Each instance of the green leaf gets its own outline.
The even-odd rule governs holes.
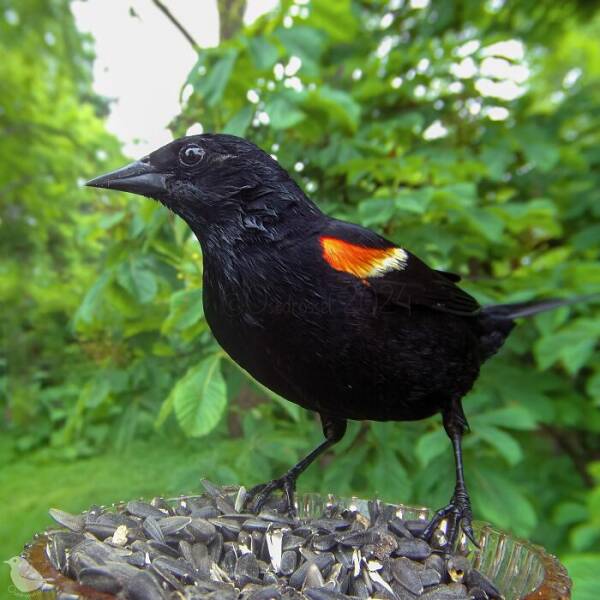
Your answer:
[[[223,353],[219,352],[205,359],[199,364],[189,369],[185,376],[176,383],[171,393],[173,397],[172,403],[178,422],[187,435],[191,437],[202,437],[211,432],[217,425],[225,410],[227,402],[226,386],[220,368]],[[167,399],[168,404],[165,413],[169,410],[170,399]]]
[[[162,327],[163,333],[170,333],[174,331],[180,331],[194,325],[203,318],[202,291],[199,289],[192,289],[188,290],[181,290],[171,295],[170,302],[170,312]]]
[[[228,122],[225,126],[223,132],[232,135],[243,137],[251,122],[255,112],[255,110],[253,106],[248,105],[239,110]]]
[[[285,95],[277,95],[266,102],[265,109],[270,118],[270,125],[274,130],[287,129],[299,123],[305,119],[305,113],[298,109],[296,105],[289,100]]]
[[[199,80],[194,87],[196,91],[201,95],[208,106],[214,107],[221,101],[237,58],[237,50],[229,47],[224,53],[218,61],[210,67],[206,75]]]
[[[372,485],[377,493],[377,497],[390,501],[396,500],[401,494],[409,497],[412,484],[406,470],[394,452],[384,448],[378,448],[378,450],[373,467],[369,471],[369,475]],[[393,473],[393,477],[390,477],[390,473]]]
[[[319,69],[318,63],[323,50],[324,40],[323,32],[308,26],[298,25],[290,29],[280,28],[275,32],[289,54],[298,56],[302,62],[301,72],[305,74],[317,74]]]
[[[76,324],[82,323],[90,323],[93,319],[95,314],[102,302],[102,297],[108,285],[111,281],[111,274],[105,272],[100,276],[90,288],[86,294],[82,303],[79,308],[78,308],[74,319]]]
[[[570,525],[585,520],[588,516],[588,512],[585,506],[579,503],[567,501],[565,501],[558,506],[553,516],[553,520],[558,526]]]
[[[397,209],[409,213],[420,214],[424,214],[428,208],[433,195],[433,191],[431,187],[426,187],[416,190],[408,189],[400,190],[397,195],[395,202]]]
[[[600,585],[599,581],[600,565],[600,553],[582,554],[568,555],[563,557],[562,561],[574,583],[572,600],[597,600],[600,596]]]
[[[158,289],[158,285],[153,271],[146,267],[146,263],[143,259],[133,258],[123,263],[117,271],[117,280],[120,285],[129,292],[142,303],[147,303],[154,299]]]
[[[523,457],[523,453],[520,444],[512,436],[501,430],[495,427],[485,426],[481,426],[476,429],[476,434],[486,441],[496,449],[498,453],[502,455],[511,466],[513,466],[521,461]]]
[[[104,401],[110,393],[110,384],[108,380],[102,377],[93,380],[87,383],[82,390],[80,396],[80,401],[88,408],[93,409],[99,407]]]
[[[520,140],[522,149],[528,161],[532,162],[541,172],[549,172],[558,162],[560,154],[556,141],[546,129],[530,123],[520,128],[517,133]]]
[[[361,111],[360,106],[347,92],[323,85],[314,92],[310,94],[305,105],[306,109],[324,111],[327,116],[331,121],[340,123],[349,129],[353,131],[357,128]]]
[[[597,320],[585,319],[578,319],[560,330],[542,338],[535,343],[534,352],[540,369],[546,369],[557,361],[561,360],[568,372],[574,375],[585,364],[594,351],[597,341],[600,336],[600,324]]]
[[[450,450],[450,443],[446,434],[443,429],[439,428],[425,434],[418,439],[415,450],[415,453],[421,464],[425,467],[436,457]]]
[[[358,28],[357,22],[350,0],[337,0],[334,2],[328,2],[324,1],[312,3],[310,17],[308,22],[316,29],[326,32],[332,40],[343,42],[350,42],[353,40]]]
[[[388,222],[395,212],[395,204],[393,199],[389,198],[372,198],[363,201],[359,204],[358,211],[362,223],[366,226],[378,225]]]
[[[584,551],[598,547],[597,543],[600,539],[600,524],[591,523],[587,522],[588,523],[582,523],[573,528],[570,534],[571,547],[578,551]]]
[[[489,470],[483,471],[474,466],[467,474],[468,483],[473,482],[472,497],[473,503],[476,507],[476,512],[483,518],[497,526],[510,531],[518,535],[528,536],[537,522],[537,517],[531,502],[524,494],[521,488],[502,473]]]
[[[271,68],[277,59],[279,54],[278,48],[262,37],[253,37],[247,40],[248,47],[255,65],[258,70],[265,70]]]
[[[593,375],[589,379],[587,383],[586,390],[597,406],[600,405],[600,370]]]
[[[159,412],[156,418],[153,426],[157,429],[163,426],[167,419],[172,413],[174,408],[175,394],[171,393],[164,399],[161,405]]]
[[[503,140],[500,140],[500,144],[492,146],[484,146],[481,153],[482,162],[485,164],[491,179],[497,181],[501,181],[511,163],[514,159],[514,155],[507,143],[502,143]]]
[[[500,427],[517,430],[532,430],[537,428],[537,421],[534,414],[524,406],[520,405],[513,405],[487,411],[470,418],[471,426],[474,431],[481,427],[488,426]]]
[[[481,234],[485,238],[492,242],[501,242],[504,228],[504,222],[498,217],[484,208],[472,208],[471,210],[465,211],[464,215],[474,230]]]

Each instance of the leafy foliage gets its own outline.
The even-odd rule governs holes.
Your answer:
[[[600,19],[593,3],[433,1],[388,3],[380,0],[284,2],[281,7],[215,48],[201,51],[183,89],[183,111],[171,126],[176,136],[200,122],[206,131],[224,131],[247,137],[274,154],[327,213],[373,227],[435,266],[462,274],[466,288],[484,303],[592,293],[600,289],[600,132],[596,124],[600,113]],[[255,384],[220,352],[208,329],[201,307],[202,264],[198,244],[185,226],[157,204],[77,189],[77,178],[109,169],[118,152],[101,127],[102,104],[91,96],[84,40],[74,30],[64,2],[28,3],[41,20],[25,40],[17,40],[9,20],[1,21],[2,41],[11,59],[0,64],[1,83],[9,92],[0,120],[3,130],[26,122],[27,160],[10,134],[0,142],[3,245],[11,258],[2,265],[2,302],[10,320],[5,427],[20,431],[20,448],[51,446],[53,455],[79,455],[150,433],[157,426],[162,435],[199,437],[222,481],[260,482],[280,473],[322,438],[313,416]],[[465,439],[465,463],[477,516],[544,544],[555,552],[586,552],[575,568],[589,573],[599,538],[600,379],[598,302],[553,311],[519,326],[502,352],[489,363],[465,405],[473,433]],[[302,476],[301,488],[442,506],[449,498],[453,468],[449,445],[437,419],[412,424],[352,423],[346,437],[322,463]],[[42,53],[58,66],[44,79],[27,58],[40,51],[41,33],[52,23],[59,9],[71,32]],[[24,116],[18,105],[33,69],[40,86]],[[99,164],[98,148],[108,153],[111,164]],[[17,3],[3,0],[2,8],[19,13]],[[65,52],[66,39],[78,52]]]
[[[0,4],[0,120],[0,248],[3,258],[0,268],[0,309],[2,313],[2,352],[0,367],[0,401],[10,425],[26,429],[18,442],[24,449],[49,440],[55,427],[61,424],[78,403],[79,386],[88,380],[93,364],[86,349],[71,334],[69,322],[96,273],[90,267],[107,242],[100,235],[107,208],[101,198],[94,198],[80,189],[85,178],[107,167],[108,156],[119,157],[117,141],[105,133],[102,117],[107,108],[101,100],[90,95],[90,40],[77,33],[66,0],[26,0],[22,2],[2,0]],[[88,393],[85,385],[80,396]]]

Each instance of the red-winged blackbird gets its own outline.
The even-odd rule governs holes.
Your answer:
[[[282,488],[288,509],[293,510],[296,479],[318,456],[344,436],[347,420],[405,421],[422,419],[440,412],[453,447],[456,464],[456,485],[450,503],[435,514],[424,535],[429,536],[444,517],[449,519],[448,538],[453,541],[461,528],[473,540],[471,506],[463,475],[461,439],[468,425],[460,402],[476,380],[481,364],[498,350],[514,326],[514,319],[572,302],[555,300],[483,307],[457,285],[458,275],[432,269],[411,253],[363,227],[328,217],[306,196],[276,160],[248,141],[234,136],[206,134],[177,139],[137,162],[88,182],[90,186],[127,191],[157,199],[185,220],[200,241],[204,262],[203,300],[206,318],[217,340],[236,362],[267,387],[296,404],[319,413],[326,440],[280,478],[256,487],[249,494],[257,511],[274,490]]]

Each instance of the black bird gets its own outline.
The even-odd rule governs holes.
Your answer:
[[[325,441],[281,477],[249,491],[254,510],[259,510],[273,490],[282,489],[288,510],[293,511],[296,479],[315,459],[344,436],[347,420],[407,421],[421,419],[440,413],[452,444],[456,465],[456,486],[449,504],[436,513],[424,534],[429,537],[442,519],[449,518],[448,538],[453,542],[461,528],[474,541],[470,501],[463,474],[461,438],[468,427],[461,400],[474,384],[482,364],[500,348],[515,324],[514,320],[574,301],[555,300],[483,307],[457,285],[460,276],[430,268],[416,256],[366,228],[327,216],[309,199],[277,161],[250,142],[231,135],[205,134],[178,139],[125,167],[87,182],[89,186],[126,191],[157,199],[187,222],[201,244],[204,263],[203,300],[206,317],[216,339],[238,364],[267,387],[296,404],[320,413]]]

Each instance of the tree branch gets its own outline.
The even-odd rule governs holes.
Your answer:
[[[200,47],[193,37],[180,22],[160,0],[151,0],[157,7],[171,22],[182,34],[186,39],[192,46],[195,51],[199,51]]]
[[[230,39],[243,27],[243,18],[246,7],[246,0],[217,0],[219,16],[220,38],[220,42]]]
[[[570,435],[568,431],[564,431],[548,425],[542,425],[541,429],[546,432],[569,457],[572,461],[576,470],[582,479],[585,485],[591,489],[594,485],[594,481],[587,469],[588,464],[585,455],[580,446],[577,439]]]

